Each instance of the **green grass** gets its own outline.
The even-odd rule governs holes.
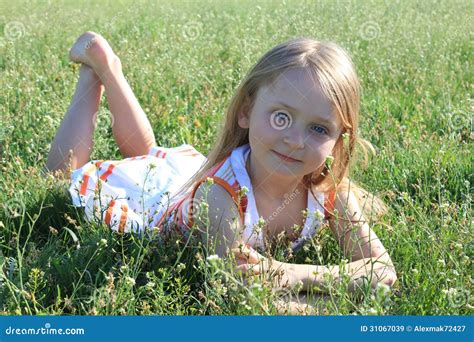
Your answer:
[[[367,189],[381,195],[391,211],[374,229],[393,258],[399,278],[390,297],[368,292],[357,306],[341,288],[332,295],[334,304],[321,314],[460,315],[472,314],[472,261],[473,252],[471,203],[473,190],[472,57],[471,35],[473,3],[469,1],[429,2],[400,1],[328,2],[251,2],[146,4],[142,2],[73,5],[2,1],[0,23],[1,120],[0,233],[0,312],[4,314],[274,314],[267,285],[243,288],[227,274],[223,276],[217,265],[207,265],[197,244],[173,243],[156,236],[142,238],[116,235],[100,224],[86,224],[72,206],[66,190],[68,183],[41,176],[49,146],[72,97],[79,67],[68,62],[67,51],[80,33],[89,29],[104,34],[124,64],[124,72],[153,125],[158,145],[175,146],[187,142],[206,154],[210,148],[225,109],[240,80],[262,54],[277,43],[299,35],[340,43],[353,57],[363,86],[361,134],[375,145],[378,155],[371,158],[368,168],[357,167],[352,174]],[[323,230],[308,247],[286,261],[337,264],[342,258],[341,252],[327,230]],[[113,140],[110,127],[101,126],[96,135],[92,159],[121,159]],[[176,117],[187,116],[186,124],[180,125]],[[192,124],[195,118],[202,124],[198,127]]]

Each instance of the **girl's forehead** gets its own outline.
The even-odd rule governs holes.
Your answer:
[[[334,111],[334,108],[331,102],[324,93],[318,81],[304,68],[286,70],[276,78],[274,82],[263,87],[259,92],[259,100],[266,104],[285,104],[301,113],[313,116],[316,118],[322,118],[333,121],[338,127],[341,123],[339,117]]]

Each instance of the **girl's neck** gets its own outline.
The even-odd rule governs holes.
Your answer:
[[[300,194],[300,193],[305,194],[306,190],[302,180],[294,180],[290,179],[286,180],[280,178],[272,177],[271,175],[258,173],[255,167],[255,163],[251,161],[252,157],[252,153],[250,153],[246,163],[246,169],[252,184],[254,196],[258,196],[267,200],[270,201],[282,202],[293,193]]]

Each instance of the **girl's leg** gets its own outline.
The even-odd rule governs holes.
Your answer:
[[[70,161],[70,167],[73,171],[88,162],[92,151],[93,141],[92,141],[96,115],[98,110],[103,89],[102,84],[92,68],[82,65],[80,69],[80,75],[72,101],[68,110],[65,115],[51,146],[46,165],[46,169],[50,171],[56,171],[58,170],[67,171]]]
[[[77,39],[77,41],[71,50],[70,54],[70,58],[74,61],[86,64],[92,67],[100,79],[105,88],[110,110],[112,114],[112,131],[117,144],[123,156],[128,157],[147,154],[152,147],[156,146],[155,137],[150,123],[123,74],[120,60],[115,54],[106,40],[101,36],[92,32],[87,32]]]

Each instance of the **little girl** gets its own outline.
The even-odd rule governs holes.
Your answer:
[[[358,127],[360,85],[350,57],[337,44],[304,38],[290,40],[271,49],[253,67],[238,88],[226,113],[224,125],[207,159],[193,147],[186,144],[173,148],[157,147],[151,126],[122,73],[121,62],[104,38],[92,32],[87,32],[78,38],[70,52],[70,60],[81,64],[80,76],[71,105],[52,144],[47,163],[49,171],[73,169],[70,191],[74,206],[84,207],[87,220],[98,217],[117,232],[142,232],[148,229],[175,230],[187,237],[191,230],[199,232],[206,245],[213,244],[217,255],[224,256],[231,252],[235,255],[238,269],[247,274],[280,270],[279,286],[293,286],[299,283],[302,291],[316,287],[325,291],[324,275],[328,273],[338,280],[343,272],[350,275],[350,290],[356,289],[366,279],[374,286],[381,283],[391,286],[397,279],[393,264],[384,247],[364,217],[360,206],[367,206],[368,193],[348,180],[349,159],[357,143],[371,147],[369,143],[357,137]],[[263,256],[261,252],[278,237],[286,236],[294,250],[300,248],[327,221],[349,262],[345,267],[282,263]],[[113,134],[124,160],[106,160],[89,161],[97,111],[104,87],[112,116]],[[383,208],[381,201],[375,198],[371,202]],[[207,210],[207,219],[203,219],[203,209]]]

